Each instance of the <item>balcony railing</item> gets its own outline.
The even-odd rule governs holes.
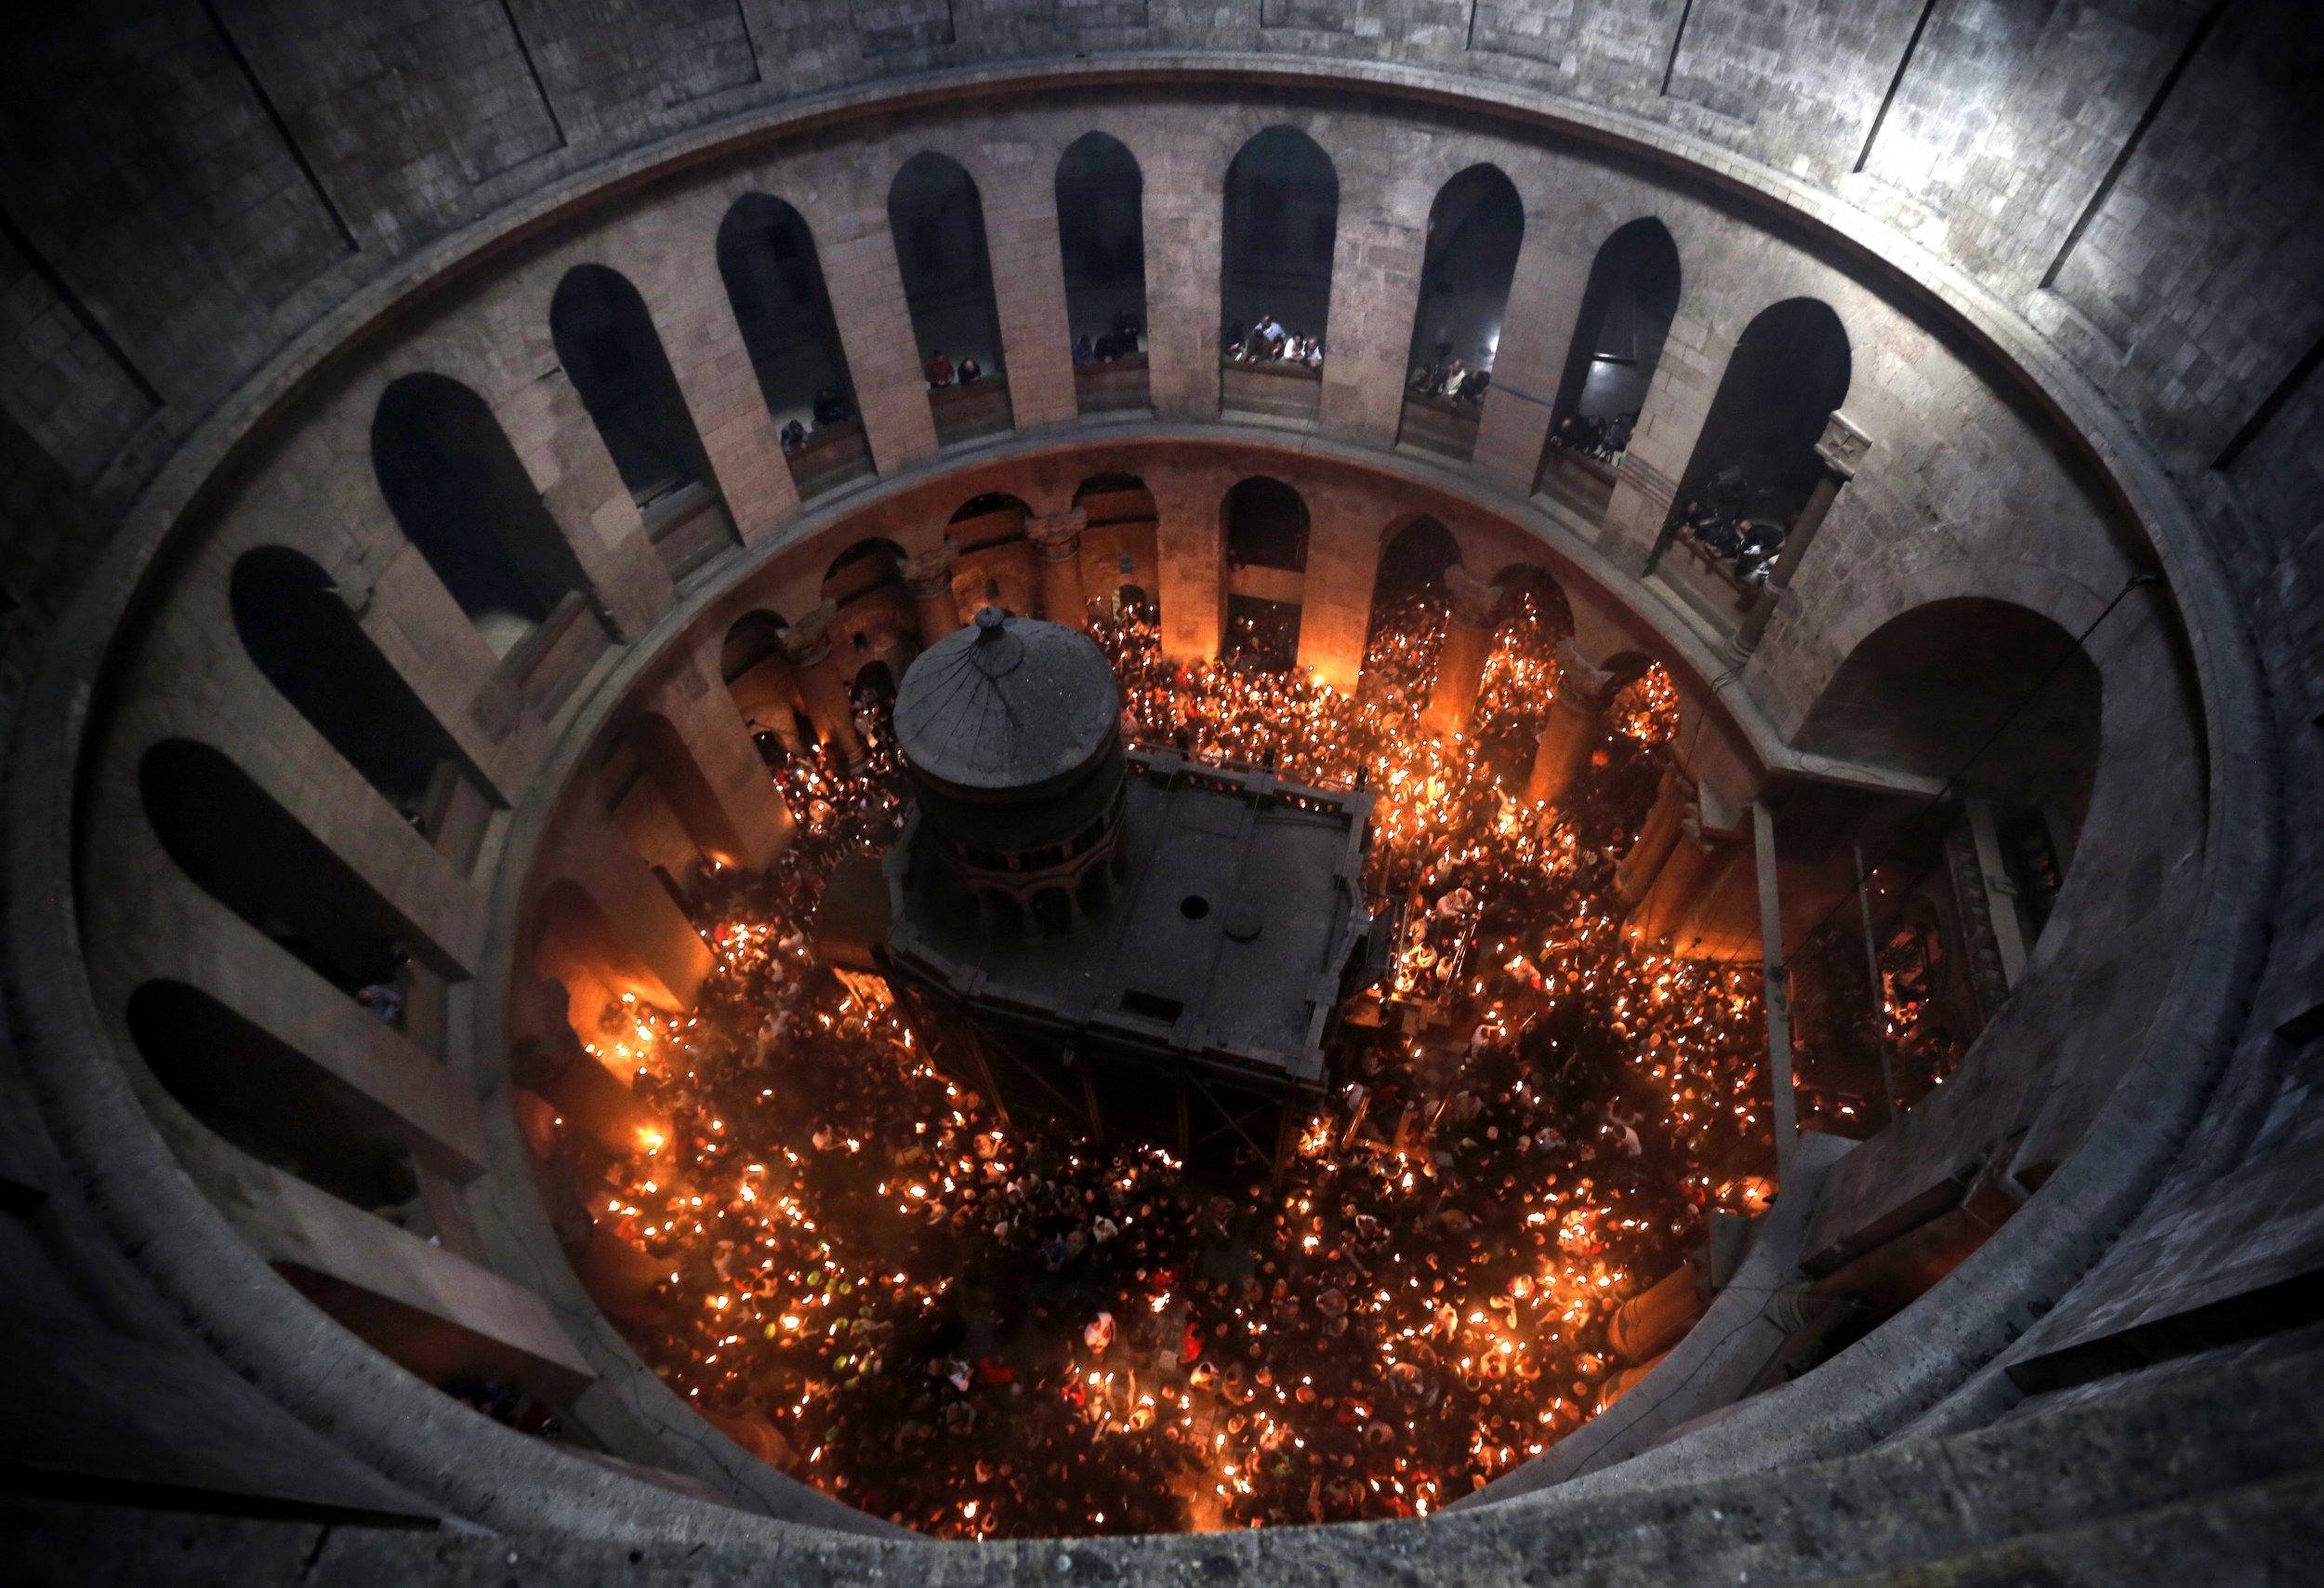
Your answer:
[[[1014,423],[1006,377],[988,377],[968,385],[955,385],[930,389],[929,397],[939,445],[948,446],[1009,430]]]
[[[1321,373],[1303,364],[1277,360],[1248,362],[1221,360],[1221,411],[1313,424],[1319,413]]]
[[[861,419],[852,418],[818,427],[786,459],[797,493],[802,500],[813,499],[856,480],[872,477],[876,470]]]
[[[1481,404],[1408,391],[1404,398],[1397,444],[1466,462],[1472,456],[1482,411]]]
[[[1078,412],[1083,415],[1140,410],[1151,407],[1149,356],[1142,352],[1114,360],[1074,367]]]

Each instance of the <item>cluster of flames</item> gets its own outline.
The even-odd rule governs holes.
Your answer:
[[[1752,1210],[1763,1200],[1756,987],[1731,968],[1682,961],[1637,941],[1593,878],[1635,833],[1678,712],[1674,689],[1657,668],[1622,693],[1571,812],[1525,802],[1525,757],[1556,687],[1555,621],[1527,599],[1511,603],[1486,666],[1472,731],[1447,738],[1419,731],[1442,612],[1423,597],[1393,611],[1373,635],[1364,690],[1338,692],[1299,673],[1163,662],[1145,626],[1102,626],[1136,732],[1210,759],[1274,765],[1287,775],[1378,792],[1370,879],[1379,902],[1426,906],[1459,880],[1478,899],[1457,984],[1402,989],[1463,1012],[1457,1031],[1380,1023],[1386,1063],[1417,1067],[1470,1040],[1531,1055],[1492,1118],[1557,1124],[1562,1143],[1532,1171],[1481,1184],[1457,1166],[1486,1147],[1434,1117],[1394,1139],[1360,1131],[1349,1092],[1310,1122],[1284,1175],[1236,1198],[1237,1243],[1256,1238],[1261,1270],[1300,1277],[1315,1335],[1285,1330],[1277,1303],[1223,1284],[1196,1298],[1183,1237],[1155,1236],[1161,1256],[1083,1305],[1023,1326],[1016,1355],[917,1350],[919,1334],[965,1305],[963,1286],[1057,1269],[1055,1247],[1005,1239],[1006,1187],[1040,1181],[1120,1211],[1114,1241],[1195,1223],[1206,1197],[1159,1148],[1034,1144],[930,1061],[877,982],[826,977],[814,966],[803,926],[827,866],[891,837],[901,798],[888,751],[853,774],[796,758],[776,774],[801,828],[784,889],[731,879],[703,923],[717,965],[696,1010],[674,1014],[625,999],[592,1048],[667,1119],[605,1171],[592,1214],[654,1262],[656,1322],[631,1333],[663,1375],[739,1441],[812,1485],[925,1530],[964,1539],[1426,1514],[1539,1452],[1598,1410],[1620,1368],[1604,1335],[1612,1310],[1673,1266],[1709,1209]],[[1551,1098],[1559,1090],[1657,1101],[1638,1114],[1562,1120]],[[1349,1208],[1386,1232],[1358,1262]],[[1496,1220],[1517,1233],[1512,1249],[1459,1236]]]

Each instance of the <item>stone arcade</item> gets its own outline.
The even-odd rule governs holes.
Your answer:
[[[25,1581],[1732,1581],[2295,1580],[2324,1496],[2324,1122],[2315,1076],[2324,1028],[2324,20],[2304,0],[1997,6],[1960,0],[953,0],[101,1],[22,20],[0,66],[0,1557]],[[1044,752],[920,704],[948,665],[1008,695],[1038,663],[1084,681]],[[1292,1118],[1308,1123],[1286,1171],[1174,1181],[1179,1157],[1276,1164]],[[1084,626],[1124,691],[1103,704]]]

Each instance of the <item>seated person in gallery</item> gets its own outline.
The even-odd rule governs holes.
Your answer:
[[[952,363],[940,349],[931,351],[924,366],[924,375],[931,388],[944,387],[952,384],[955,377],[955,369]]]
[[[973,384],[983,377],[981,365],[971,357],[964,357],[957,365],[957,383],[962,386]]]

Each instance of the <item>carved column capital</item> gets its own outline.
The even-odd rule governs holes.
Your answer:
[[[915,600],[922,600],[949,589],[951,572],[960,554],[958,546],[947,537],[936,546],[906,557],[899,565],[899,573]]]
[[[1027,518],[1024,531],[1044,561],[1063,562],[1077,555],[1088,517],[1086,509],[1074,509],[1063,513]]]
[[[838,615],[835,603],[826,602],[804,615],[786,630],[782,642],[783,652],[795,667],[811,667],[830,655],[829,630]]]
[[[1827,470],[1843,481],[1853,479],[1872,443],[1870,437],[1842,413],[1835,410],[1828,417],[1824,430],[1814,450]]]
[[[1445,576],[1452,620],[1463,628],[1483,631],[1490,631],[1503,592],[1501,587],[1477,578],[1459,562],[1446,568]]]
[[[1558,663],[1556,701],[1577,711],[1594,716],[1606,710],[1625,681],[1581,653],[1571,636],[1559,640],[1555,652]]]

